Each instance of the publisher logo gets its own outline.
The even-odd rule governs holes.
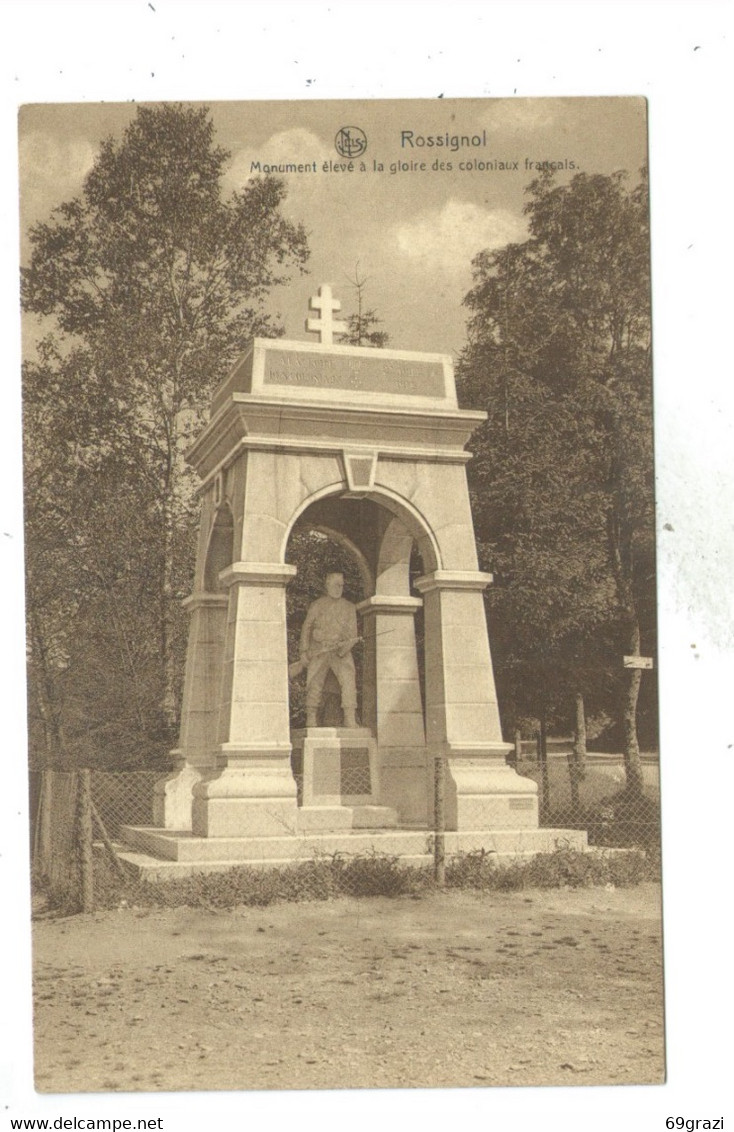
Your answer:
[[[335,147],[340,156],[351,159],[359,158],[364,154],[367,148],[367,137],[362,129],[352,126],[347,126],[340,129],[337,133],[335,139]]]

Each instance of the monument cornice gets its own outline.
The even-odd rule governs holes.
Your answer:
[[[279,563],[265,563],[240,561],[232,564],[221,571],[219,575],[220,583],[226,587],[238,584],[270,585],[272,586],[285,585],[296,576],[297,570],[294,565]]]
[[[486,572],[478,571],[437,570],[415,580],[414,585],[419,592],[424,594],[436,590],[459,591],[482,591],[493,582],[493,574]]]
[[[192,594],[182,600],[181,605],[187,611],[192,611],[201,608],[216,608],[228,605],[228,599],[226,594],[207,592],[209,591],[199,591]]]
[[[376,594],[357,604],[357,610],[361,615],[370,614],[387,614],[414,613],[423,606],[423,599],[405,595]]]
[[[370,449],[385,458],[436,461],[464,464],[472,457],[465,446],[476,427],[486,419],[486,413],[474,410],[444,409],[395,406],[360,406],[295,403],[285,399],[268,399],[248,394],[237,394],[219,411],[187,453],[187,458],[204,480],[229,463],[246,448],[284,452],[323,453],[341,453],[345,447]]]

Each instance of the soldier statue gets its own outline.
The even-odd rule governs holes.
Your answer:
[[[300,668],[307,668],[306,701],[307,727],[317,727],[317,715],[327,675],[331,670],[339,681],[345,728],[356,728],[356,679],[352,649],[358,641],[356,607],[343,597],[344,575],[339,570],[327,573],[325,580],[325,593],[311,604],[304,622],[300,639]]]

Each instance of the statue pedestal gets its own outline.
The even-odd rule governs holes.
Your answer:
[[[395,828],[397,824],[397,813],[393,808],[381,805],[376,742],[369,728],[323,727],[293,730],[291,737],[293,749],[292,764],[298,788],[298,831],[329,831],[342,829]]]

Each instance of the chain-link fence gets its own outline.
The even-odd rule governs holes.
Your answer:
[[[99,865],[102,849],[120,881],[126,874],[115,847],[122,825],[153,825],[154,785],[162,776],[160,771],[142,770],[111,772],[87,769],[61,770],[48,768],[33,773],[31,783],[32,862],[34,880],[47,894],[55,905],[68,911],[91,910],[94,905],[95,856]]]
[[[116,772],[93,770],[91,775],[92,793],[96,811],[109,837],[114,840],[118,838],[121,826],[152,826],[154,822],[153,814],[154,786],[166,775],[163,771],[139,770]]]
[[[634,776],[629,776],[622,754],[574,752],[571,741],[556,741],[545,750],[539,743],[523,744],[519,757],[508,760],[520,775],[534,780],[538,787],[539,818],[541,826],[586,830],[591,845],[614,847],[658,848],[660,843],[660,774],[658,753],[642,754],[636,762]]]
[[[478,887],[517,887],[527,883],[586,883],[609,880],[608,869],[635,871],[640,863],[612,863],[614,854],[580,853],[586,833],[591,847],[642,850],[646,859],[658,860],[660,840],[659,772],[657,757],[645,756],[641,761],[641,783],[630,789],[622,756],[589,754],[581,765],[570,747],[557,744],[550,754],[526,744],[517,757],[507,759],[522,781],[505,779],[515,792],[504,798],[458,791],[450,768],[440,758],[435,761],[428,822],[393,827],[372,814],[363,827],[350,829],[349,849],[345,849],[344,830],[322,831],[305,861],[303,851],[277,845],[271,855],[277,860],[294,854],[292,862],[263,868],[263,862],[248,862],[228,870],[229,876],[190,876],[146,885],[147,897],[157,903],[204,902],[266,903],[271,899],[323,898],[339,894],[362,895],[413,892],[439,883]],[[131,886],[142,900],[141,887],[120,857],[123,826],[153,827],[154,786],[164,775],[162,771],[45,771],[35,792],[33,853],[34,875],[57,906],[73,911],[102,906]],[[373,787],[364,750],[344,751],[339,779],[343,807],[354,805]],[[294,761],[299,810],[303,805],[303,767]],[[304,831],[283,827],[283,842]]]

